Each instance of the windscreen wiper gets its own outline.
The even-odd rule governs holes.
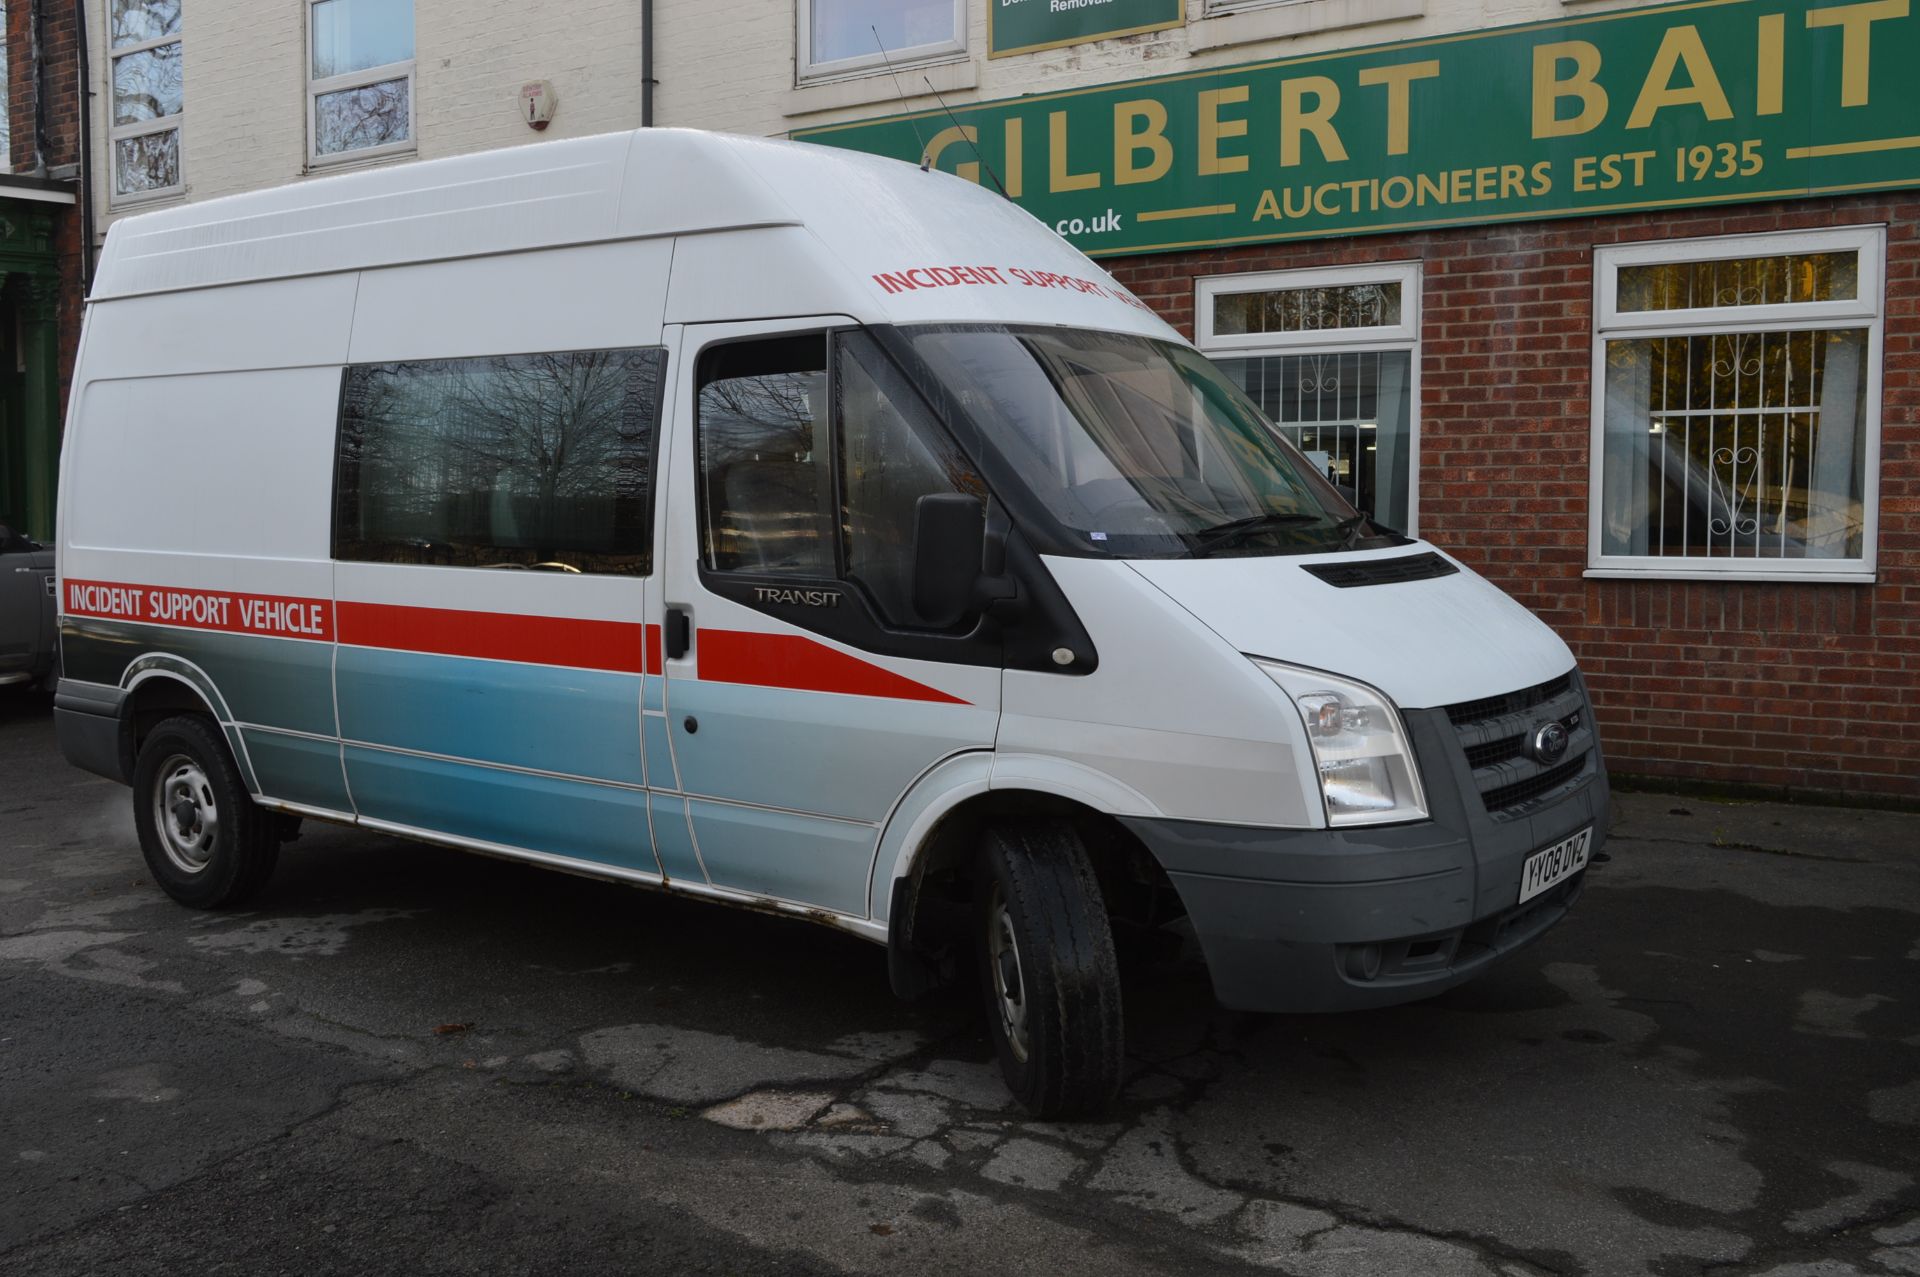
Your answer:
[[[1280,528],[1323,521],[1323,515],[1294,512],[1264,512],[1201,529],[1192,534],[1198,539],[1194,549],[1197,556],[1203,556],[1217,549],[1236,544],[1262,532]]]
[[[1352,549],[1360,536],[1360,530],[1368,521],[1368,516],[1362,512],[1341,521],[1336,525],[1334,531],[1341,538],[1336,552],[1342,552]]]

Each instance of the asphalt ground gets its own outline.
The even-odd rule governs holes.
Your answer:
[[[125,790],[63,764],[42,698],[0,696],[0,1274],[94,1273],[1227,1273],[1368,1274],[1702,1273],[1821,1277],[1920,1270],[1920,816],[1622,795],[1608,852],[1569,922],[1479,980],[1429,1003],[1344,1017],[1260,1017],[1217,1010],[1197,969],[1169,964],[1133,972],[1128,990],[1129,1084],[1109,1122],[1035,1124],[1009,1105],[969,997],[905,1006],[889,995],[881,950],[823,929],[312,823],[246,913],[196,914],[166,900],[143,871]]]

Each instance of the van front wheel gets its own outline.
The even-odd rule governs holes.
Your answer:
[[[158,723],[142,742],[132,781],[135,822],[146,864],[158,884],[172,899],[194,908],[217,909],[241,905],[265,884],[277,861],[279,841],[273,815],[255,806],[224,743],[210,722],[195,716],[178,716]]]
[[[1001,826],[988,831],[983,845],[976,933],[989,1030],[1007,1085],[1022,1105],[1037,1118],[1052,1119],[1095,1115],[1110,1106],[1120,1090],[1124,1064],[1122,1001],[1112,936],[1095,872],[1079,835],[1065,821]]]

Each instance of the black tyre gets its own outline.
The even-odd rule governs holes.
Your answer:
[[[195,908],[216,909],[239,906],[257,892],[269,878],[277,860],[279,841],[275,817],[254,804],[223,740],[212,723],[201,717],[181,716],[165,720],[149,733],[140,748],[132,781],[135,822],[147,867],[164,891],[176,901]]]
[[[975,934],[989,1029],[1006,1082],[1018,1101],[1037,1118],[1050,1119],[1093,1116],[1109,1108],[1119,1093],[1124,1067],[1122,1000],[1113,940],[1097,878],[1081,838],[1067,822],[1038,822],[990,828],[982,846]]]

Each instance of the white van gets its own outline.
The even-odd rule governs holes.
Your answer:
[[[59,741],[73,763],[130,784],[147,866],[166,892],[192,907],[234,906],[260,886],[301,817],[326,820],[811,919],[887,945],[893,987],[909,996],[957,975],[980,981],[1008,1084],[1035,1114],[1094,1112],[1116,1095],[1124,1065],[1115,933],[1188,925],[1226,1006],[1271,1012],[1369,1008],[1435,994],[1539,935],[1568,911],[1607,826],[1608,791],[1584,686],[1567,647],[1529,613],[1447,555],[1363,518],[1194,348],[1101,270],[1015,206],[963,180],[841,150],[679,131],[640,131],[356,173],[124,219],[109,234],[86,321],[61,469]]]

